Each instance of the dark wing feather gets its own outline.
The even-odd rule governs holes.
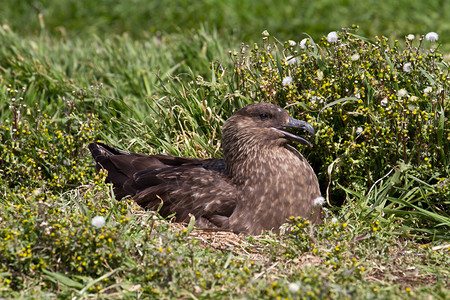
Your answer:
[[[108,171],[107,182],[113,183],[116,197],[119,200],[128,195],[134,196],[138,190],[132,190],[128,184],[128,188],[124,188],[128,180],[133,179],[134,174],[140,171],[160,168],[164,168],[170,166],[179,166],[185,164],[201,164],[202,160],[191,158],[185,158],[167,155],[148,155],[124,151],[102,143],[90,143],[89,148],[96,162],[96,167],[97,171],[104,169]]]
[[[159,206],[162,200],[164,204],[160,211],[161,216],[166,216],[175,213],[176,222],[185,222],[189,220],[189,214],[195,215],[196,220],[205,219],[216,226],[222,228],[228,228],[228,218],[233,212],[235,208],[237,192],[234,186],[228,183],[221,173],[214,170],[210,170],[206,169],[202,166],[181,166],[179,167],[169,167],[161,169],[147,170],[136,173],[133,180],[130,184],[138,191],[134,197],[134,199],[138,204],[147,209],[154,210]]]
[[[176,212],[176,222],[184,222],[189,220],[189,214],[196,216],[197,226],[228,228],[228,218],[232,213],[236,205],[237,192],[233,185],[229,184],[224,174],[225,164],[222,159],[209,159],[205,160],[165,155],[147,155],[127,152],[101,143],[93,143],[88,146],[97,164],[97,169],[104,169],[108,171],[107,181],[113,183],[117,200],[130,194],[138,204],[146,209],[155,210],[160,204],[162,200],[164,204],[159,212],[164,218]]]

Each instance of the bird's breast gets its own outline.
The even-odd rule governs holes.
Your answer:
[[[303,156],[294,149],[281,148],[276,151],[260,151],[258,155],[249,160],[239,168],[240,175],[236,176],[241,184],[237,186],[241,191],[241,198],[236,209],[236,216],[240,215],[244,216],[248,219],[239,225],[243,225],[246,221],[251,228],[245,231],[252,231],[278,229],[280,225],[284,223],[289,216],[297,216],[308,217],[312,207],[313,200],[320,195],[317,178],[312,169]]]

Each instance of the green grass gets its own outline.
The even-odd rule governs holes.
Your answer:
[[[261,32],[266,29],[283,40],[300,40],[305,32],[315,38],[353,24],[361,25],[363,36],[385,35],[399,39],[410,33],[425,34],[431,30],[439,33],[444,44],[448,44],[450,27],[447,21],[450,11],[450,4],[445,1],[433,0],[424,2],[403,0],[393,2],[388,0],[374,1],[340,0],[303,1],[287,0],[279,1],[275,4],[268,0],[255,1],[247,0],[220,1],[214,0],[190,2],[186,1],[154,1],[136,0],[111,4],[111,1],[99,0],[94,3],[86,0],[78,1],[40,1],[36,2],[7,0],[3,3],[0,15],[1,23],[10,25],[13,30],[30,34],[39,34],[41,27],[63,37],[75,35],[85,37],[92,35],[108,36],[113,33],[117,34],[128,33],[135,38],[144,39],[151,39],[155,36],[169,34],[180,31],[198,30],[203,23],[209,29],[217,29],[222,36],[237,36],[240,40],[251,41],[257,40]]]
[[[219,2],[130,2],[113,5],[106,1],[71,3],[67,1],[26,3],[4,3],[0,15],[3,26],[0,30],[0,256],[0,297],[17,299],[116,298],[347,299],[446,299],[450,296],[449,197],[449,67],[444,58],[448,44],[448,3],[411,1],[389,2],[318,1],[301,4],[289,0],[275,6],[266,1],[230,1],[227,7]],[[245,237],[226,232],[203,232],[190,225],[171,224],[154,213],[141,210],[132,200],[116,201],[110,186],[103,184],[104,174],[96,174],[86,145],[96,139],[136,152],[208,157],[221,155],[220,128],[231,113],[249,103],[263,100],[287,105],[291,113],[312,123],[318,132],[312,150],[301,148],[319,176],[322,192],[329,197],[324,224],[311,226],[304,220],[292,218],[285,227],[292,233]],[[361,26],[360,31],[339,31],[339,44],[328,43],[323,35],[355,22]],[[311,36],[306,50],[283,42],[289,39],[302,40],[304,31]],[[419,36],[432,30],[440,33],[439,43],[419,42]],[[95,216],[104,216],[106,224],[99,228],[90,223]],[[417,35],[411,44],[403,38],[411,32]],[[290,75],[294,84],[283,86],[282,79]],[[298,64],[287,64],[286,57],[295,56]],[[266,28],[271,34],[267,41],[260,33]],[[410,72],[403,71],[405,63],[412,63]],[[403,88],[409,93],[407,97],[398,94]]]

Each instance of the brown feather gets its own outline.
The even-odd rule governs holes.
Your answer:
[[[195,216],[197,227],[213,227],[251,234],[258,234],[265,230],[278,231],[280,226],[291,216],[299,216],[307,218],[313,223],[321,222],[321,206],[314,206],[314,199],[320,197],[319,184],[313,170],[304,157],[294,148],[287,144],[290,141],[309,143],[304,139],[287,131],[286,128],[302,128],[313,133],[312,127],[307,123],[290,118],[288,113],[279,107],[268,103],[258,103],[243,108],[228,119],[223,128],[223,143],[224,159],[209,159],[205,160],[165,155],[147,155],[128,152],[100,143],[91,143],[89,148],[97,164],[97,170],[104,169],[108,171],[107,181],[112,182],[117,200],[129,195],[144,209],[154,210],[163,202],[160,214],[165,217],[175,213],[175,221],[180,222],[188,222],[191,214]]]

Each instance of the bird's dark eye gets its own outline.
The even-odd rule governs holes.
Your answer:
[[[269,118],[269,116],[265,113],[261,113],[259,116],[259,117],[261,120],[265,120]]]

